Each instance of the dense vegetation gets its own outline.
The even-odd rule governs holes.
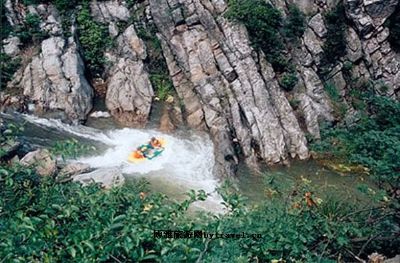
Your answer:
[[[152,24],[148,23],[145,27],[138,27],[137,32],[138,36],[144,41],[148,55],[145,61],[146,66],[150,76],[150,80],[155,91],[157,97],[161,100],[165,100],[168,96],[173,94],[174,89],[171,78],[170,79],[168,68],[165,59],[163,55],[162,47],[160,41],[156,35],[157,31],[156,27]]]
[[[337,157],[355,163],[363,164],[370,169],[372,174],[381,185],[385,187],[390,186],[388,190],[394,192],[400,188],[400,178],[399,174],[400,168],[400,130],[400,104],[386,97],[376,95],[372,86],[365,85],[363,90],[353,90],[352,95],[353,97],[351,102],[355,108],[359,109],[359,120],[356,124],[344,125],[340,125],[334,129],[328,129],[323,132],[323,141],[314,148],[321,152],[332,152]]]
[[[324,262],[333,262],[340,254],[350,256],[346,251],[351,250],[355,253],[362,249],[360,254],[371,251],[370,246],[362,247],[365,242],[365,237],[387,232],[386,225],[378,220],[382,212],[390,213],[391,209],[385,206],[383,201],[381,210],[356,211],[356,207],[344,204],[335,200],[323,200],[318,207],[308,207],[303,198],[304,194],[312,190],[311,181],[303,179],[296,188],[287,196],[280,194],[280,189],[269,180],[267,186],[274,189],[274,194],[263,204],[251,210],[244,205],[244,199],[228,187],[223,187],[220,191],[230,212],[224,216],[213,216],[202,213],[196,217],[192,217],[186,213],[189,204],[196,200],[204,200],[205,192],[189,193],[189,199],[179,203],[168,200],[165,196],[155,193],[149,193],[144,182],[138,182],[106,191],[95,185],[83,187],[75,183],[58,184],[51,178],[39,178],[33,170],[16,166],[3,166],[0,170],[0,260],[22,262],[28,261],[51,262],[60,262],[73,260],[78,262],[133,261],[153,260],[172,262],[185,261],[194,262],[201,257],[207,262],[225,258],[226,262],[245,262],[257,260],[267,262],[283,258],[289,261],[315,262],[320,259]],[[190,238],[184,239],[154,238],[153,230],[166,230],[187,231],[201,230],[210,233],[225,233],[242,234],[242,232],[262,235],[246,238]],[[374,224],[372,228],[366,225],[367,213]]]
[[[12,77],[17,70],[20,65],[20,59],[16,58],[11,58],[11,57],[4,53],[0,53],[0,90],[2,90],[6,88],[7,83],[11,80],[12,80]]]
[[[79,34],[79,40],[82,46],[84,52],[84,56],[89,68],[90,72],[94,75],[101,74],[104,68],[104,64],[106,63],[106,59],[104,56],[105,49],[111,46],[111,39],[108,33],[108,30],[106,26],[94,21],[90,13],[90,9],[87,2],[83,4],[82,8],[79,12],[77,18]]]
[[[10,33],[12,30],[12,29],[7,19],[6,14],[6,10],[5,6],[6,0],[0,0],[0,1],[1,22],[0,39],[2,42],[3,40],[3,39],[7,38]]]
[[[324,43],[323,48],[324,53],[321,61],[323,65],[328,65],[336,63],[339,59],[345,55],[346,49],[345,33],[346,31],[346,17],[343,4],[338,4],[336,8],[325,15],[325,22],[327,30],[326,39]]]
[[[276,72],[280,75],[280,85],[287,91],[292,90],[297,83],[297,79],[295,69],[286,57],[288,54],[284,54],[285,46],[284,42],[281,36],[285,36],[289,42],[296,42],[303,34],[306,28],[305,17],[295,5],[289,5],[288,10],[287,19],[284,20],[280,11],[270,4],[262,0],[229,0],[229,8],[226,13],[226,17],[231,20],[240,22],[246,26],[252,44],[257,50],[262,50],[273,67]]]
[[[363,185],[359,188],[372,198],[366,205],[348,200],[330,198],[322,199],[316,196],[312,181],[302,178],[289,187],[277,183],[275,174],[265,174],[265,201],[254,207],[246,206],[246,199],[230,184],[223,185],[219,190],[227,210],[226,215],[212,215],[202,212],[194,216],[186,211],[190,204],[197,200],[203,200],[207,197],[203,191],[188,193],[188,199],[182,202],[173,201],[161,194],[149,192],[146,182],[136,181],[119,188],[105,190],[96,185],[85,187],[73,182],[57,183],[55,178],[37,176],[34,167],[24,167],[3,162],[0,168],[0,260],[7,262],[63,262],[67,261],[86,262],[132,261],[193,262],[209,262],[225,260],[225,262],[247,262],[251,261],[270,262],[274,260],[284,259],[288,262],[335,262],[339,258],[349,262],[356,256],[364,258],[376,250],[391,255],[398,253],[399,241],[395,239],[400,227],[395,222],[399,207],[393,196],[387,196],[384,191],[377,191]],[[375,160],[355,158],[355,162],[366,161],[374,174],[387,171],[373,168],[377,161],[396,171],[399,160],[392,160],[399,145],[398,127],[384,136],[391,136],[390,143],[394,144],[388,154],[374,148],[373,157],[367,144],[360,139],[351,156],[371,157]],[[376,102],[371,102],[370,112],[373,116],[370,126],[376,128],[371,132],[390,130],[399,124],[399,106],[385,99],[378,98]],[[153,230],[192,231],[204,231],[208,233],[242,234],[242,232],[255,235],[244,238],[234,236],[214,238],[194,238],[192,232],[192,238],[155,238]],[[75,156],[86,149],[81,145],[75,149],[76,140],[56,144],[52,151],[56,155]],[[3,140],[13,140],[18,129],[11,127],[3,132]],[[396,173],[384,173],[384,180],[391,183],[396,180]],[[342,143],[336,143],[338,157],[344,153]],[[358,134],[371,133],[363,127]],[[382,115],[384,111],[394,112],[392,116]],[[172,236],[181,235],[185,232],[171,232]],[[324,150],[327,144],[322,143],[318,149]]]

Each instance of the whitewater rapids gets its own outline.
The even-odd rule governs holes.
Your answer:
[[[25,120],[35,125],[55,129],[59,132],[62,132],[68,139],[68,134],[76,137],[98,142],[106,145],[106,150],[101,152],[94,151],[93,154],[76,160],[68,160],[71,162],[80,162],[88,164],[94,168],[107,168],[116,167],[120,169],[128,180],[130,177],[141,178],[145,178],[150,182],[152,187],[173,197],[182,198],[184,193],[191,189],[196,190],[203,190],[210,195],[205,202],[196,202],[195,206],[214,212],[219,212],[223,210],[221,205],[222,199],[217,193],[218,182],[213,174],[214,160],[213,145],[207,134],[197,133],[188,133],[181,136],[165,134],[155,130],[132,129],[130,128],[102,130],[80,125],[76,126],[65,124],[58,120],[40,118],[29,115],[22,115]],[[165,149],[161,155],[152,160],[148,160],[138,164],[131,164],[127,162],[128,155],[139,146],[148,142],[152,136],[166,139],[166,144]]]

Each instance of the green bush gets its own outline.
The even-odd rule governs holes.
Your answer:
[[[1,85],[0,86],[0,90],[5,89],[7,85],[7,84],[12,78],[14,74],[18,69],[20,65],[20,59],[16,58],[12,58],[6,54],[4,53],[0,53],[0,81]]]
[[[296,40],[301,37],[304,33],[306,28],[306,21],[305,16],[299,9],[296,5],[292,4],[291,3],[288,7],[288,15],[284,25],[283,32],[286,34],[284,35],[290,39],[295,40]]]
[[[274,185],[273,180],[267,180],[266,187],[274,187],[276,194],[257,207],[252,208],[245,205],[246,200],[230,185],[223,185],[219,190],[228,210],[227,215],[209,215],[201,212],[195,216],[186,213],[190,204],[197,200],[203,200],[207,197],[203,191],[187,193],[189,198],[181,202],[170,201],[163,194],[149,193],[145,182],[136,181],[119,188],[104,190],[95,184],[84,188],[76,183],[57,184],[51,177],[38,177],[32,169],[16,166],[3,166],[0,170],[0,258],[6,262],[111,262],[141,261],[162,262],[216,262],[224,258],[223,262],[247,262],[257,260],[261,262],[270,262],[281,258],[291,262],[326,262],[337,259],[339,254],[347,260],[349,255],[347,251],[359,249],[353,239],[372,236],[381,233],[390,234],[392,230],[378,220],[382,213],[388,213],[386,219],[392,219],[391,210],[387,207],[383,209],[354,212],[358,208],[339,200],[321,200],[313,196],[320,205],[316,207],[308,207],[304,198],[305,193],[312,191],[312,181],[302,179],[297,183],[295,189],[289,189],[289,195],[284,194],[279,185]],[[186,238],[178,239],[154,237],[154,230],[191,231],[200,230],[210,233],[231,233],[240,235],[244,232],[257,235],[246,238]],[[374,249],[375,243],[366,245],[365,250],[370,251]],[[367,220],[375,220],[373,228],[366,224]]]
[[[285,91],[289,91],[293,90],[293,89],[297,83],[298,79],[295,73],[284,73],[281,79],[280,80],[280,84],[284,89]]]
[[[324,85],[324,89],[330,98],[333,102],[338,102],[341,98],[340,94],[337,88],[333,83],[329,82]]]
[[[284,47],[283,43],[279,35],[279,30],[283,23],[280,12],[270,4],[262,0],[231,0],[229,3],[229,8],[226,14],[227,18],[241,23],[245,25],[248,31],[251,43],[255,48],[263,51],[273,66],[275,68],[280,66],[283,58],[280,54]]]
[[[173,90],[173,86],[172,82],[167,74],[151,74],[150,76],[150,80],[154,88],[155,88],[156,94],[161,101],[165,100],[168,96],[172,94]]]
[[[47,37],[46,33],[41,31],[40,27],[41,19],[37,14],[28,13],[25,18],[24,24],[15,28],[15,34],[20,38],[21,42],[25,45],[36,44],[40,43],[43,39]]]
[[[78,14],[77,19],[78,24],[79,40],[82,46],[85,60],[92,75],[99,75],[103,72],[106,61],[104,54],[106,48],[110,47],[112,42],[110,37],[106,26],[94,21],[91,15],[89,6],[87,2],[85,2],[82,7]]]
[[[12,29],[7,19],[6,14],[6,9],[4,5],[5,5],[6,0],[0,0],[1,16],[1,23],[0,38],[1,44],[3,40],[3,39],[7,38],[12,31]]]
[[[323,141],[319,144],[315,145],[315,149],[322,152],[336,150],[336,155],[353,163],[364,165],[370,169],[372,174],[377,180],[381,184],[389,185],[391,189],[400,189],[400,177],[398,173],[400,166],[400,159],[396,157],[400,156],[400,103],[385,97],[378,96],[365,92],[357,98],[363,102],[363,106],[359,109],[365,111],[361,113],[361,118],[358,123],[340,128],[330,129],[324,130],[322,134]]]
[[[91,146],[83,144],[79,142],[75,139],[68,139],[68,140],[57,142],[53,145],[52,149],[50,149],[52,154],[56,156],[60,156],[64,161],[67,158],[72,158],[76,159],[80,156],[87,154],[96,150],[94,146]]]
[[[328,12],[325,16],[325,22],[327,30],[326,40],[323,46],[323,51],[322,64],[327,65],[336,63],[339,58],[343,57],[346,53],[346,43],[345,39],[346,25],[346,17],[343,4],[339,3],[337,7],[332,11]]]

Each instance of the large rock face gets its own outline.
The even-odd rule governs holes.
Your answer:
[[[77,50],[77,46],[72,37],[67,40],[61,37],[50,37],[42,42],[41,47],[41,53],[33,57],[31,62],[22,70],[17,75],[16,79],[9,86],[23,89],[23,94],[35,103],[37,112],[43,113],[49,111],[59,111],[63,119],[69,120],[75,122],[85,119],[92,107],[92,102],[93,92],[91,87],[84,76],[84,68],[82,60]]]
[[[107,81],[106,106],[116,120],[126,126],[143,127],[147,122],[150,112],[152,100],[154,93],[148,74],[145,69],[143,61],[146,59],[147,55],[145,46],[143,42],[137,35],[133,25],[128,26],[123,32],[116,24],[129,21],[130,13],[124,4],[119,1],[105,1],[103,2],[92,2],[91,7],[92,15],[97,21],[108,24],[109,31],[111,36],[115,37],[116,47],[108,52],[106,55],[112,66],[107,72],[108,77]]]
[[[50,116],[55,116],[76,123],[85,119],[92,107],[92,101],[93,93],[92,89],[84,75],[85,68],[76,43],[74,37],[65,38],[59,35],[61,32],[61,23],[56,19],[59,19],[57,12],[52,6],[39,5],[35,8],[29,7],[30,13],[36,13],[46,18],[41,24],[42,30],[47,31],[50,36],[41,43],[40,53],[33,56],[28,64],[17,72],[13,81],[8,84],[9,88],[23,90],[23,94],[31,101],[35,103],[35,112],[38,114],[52,113]]]
[[[308,157],[308,152],[304,135],[285,96],[279,89],[277,82],[273,78],[273,71],[269,63],[263,63],[261,71],[252,55],[252,49],[249,44],[246,30],[241,26],[230,23],[221,16],[227,5],[222,1],[180,1],[150,0],[150,7],[155,22],[162,34],[162,44],[171,77],[178,94],[185,104],[186,120],[192,128],[209,130],[215,145],[216,165],[217,173],[230,175],[237,160],[237,156],[232,144],[233,138],[239,142],[246,162],[254,168],[257,164],[257,160],[261,159],[268,163],[277,163],[288,158],[289,155],[303,159]]]
[[[358,35],[354,34],[354,30],[350,29],[351,41],[348,42],[349,58],[352,59],[354,50],[354,43],[359,43],[357,49],[361,49],[363,54],[363,67],[366,66],[369,73],[367,77],[370,77],[378,83],[380,82],[387,87],[386,95],[393,96],[400,91],[400,56],[392,50],[388,41],[389,33],[389,29],[385,27],[384,23],[395,10],[399,2],[398,0],[389,0],[385,1],[381,0],[356,1],[352,0],[344,0],[347,17],[355,24]],[[357,74],[357,70],[354,74]]]
[[[354,80],[371,80],[377,89],[385,84],[389,89],[380,89],[382,94],[394,97],[400,94],[400,59],[388,43],[389,31],[385,26],[385,22],[395,9],[400,0],[343,0],[348,20],[346,35],[347,48],[345,56],[332,65],[323,65],[323,47],[328,35],[324,14],[339,5],[340,0],[318,1],[294,0],[289,2],[297,5],[307,16],[305,33],[297,43],[288,43],[287,55],[294,66],[298,83],[291,92],[284,92],[277,79],[282,76],[277,76],[262,52],[257,52],[252,48],[245,27],[224,19],[224,14],[228,7],[225,0],[149,0],[141,1],[128,10],[126,0],[90,1],[91,12],[95,20],[108,25],[109,32],[115,43],[114,48],[105,52],[110,63],[105,66],[106,106],[115,119],[127,126],[144,127],[149,119],[154,93],[145,68],[153,53],[146,48],[135,29],[149,23],[157,27],[167,67],[179,100],[174,105],[167,105],[161,119],[161,128],[166,131],[173,131],[175,122],[186,123],[190,128],[209,132],[215,145],[216,173],[223,175],[232,175],[240,158],[256,170],[260,161],[270,164],[284,162],[290,158],[306,159],[309,155],[304,133],[320,138],[320,121],[334,122],[343,117],[351,121],[357,111],[347,102]],[[78,121],[85,118],[91,107],[92,90],[83,74],[84,66],[73,38],[63,38],[59,15],[52,5],[24,6],[17,1],[6,0],[8,20],[12,26],[21,24],[28,11],[39,15],[43,19],[40,28],[51,36],[41,43],[41,53],[33,57],[31,62],[19,72],[9,86],[21,88],[26,96],[35,103],[37,110],[58,112],[66,119]],[[340,95],[340,102],[346,109],[345,117],[338,115],[337,102],[331,101],[324,88],[327,83],[334,84]],[[14,57],[26,51],[20,51],[18,38],[7,38],[3,50]],[[288,1],[274,0],[271,3],[287,16]],[[184,120],[174,120],[175,115],[183,116]],[[3,101],[10,102],[12,97],[4,97]],[[325,73],[322,80],[320,73],[322,68]]]
[[[137,36],[133,26],[131,24],[117,39],[117,48],[113,53],[109,54],[109,59],[113,62],[114,66],[110,69],[106,97],[106,103],[107,107],[113,116],[120,122],[129,126],[144,126],[147,122],[151,107],[153,92],[152,86],[147,73],[144,68],[143,60],[146,58],[146,52],[144,44]]]

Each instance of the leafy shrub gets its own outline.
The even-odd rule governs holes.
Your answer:
[[[52,178],[37,176],[34,171],[25,167],[13,166],[3,166],[0,170],[0,257],[6,261],[57,262],[73,261],[78,262],[143,261],[182,262],[215,262],[223,258],[228,262],[240,260],[244,262],[255,261],[268,262],[282,258],[295,262],[315,262],[337,258],[339,252],[346,258],[349,250],[360,249],[353,243],[354,239],[376,235],[380,233],[390,234],[391,229],[379,221],[380,212],[388,213],[386,219],[392,219],[391,211],[388,207],[378,210],[363,211],[354,213],[357,208],[337,200],[320,200],[314,196],[320,206],[308,207],[304,198],[305,193],[312,191],[312,181],[302,179],[287,197],[277,184],[275,195],[256,208],[246,206],[244,197],[228,184],[222,186],[219,190],[228,210],[226,215],[210,215],[202,213],[190,217],[186,212],[190,204],[197,200],[203,200],[207,197],[204,191],[190,191],[186,200],[179,202],[168,200],[163,194],[149,193],[145,182],[135,181],[122,187],[105,191],[95,184],[83,187],[76,183],[57,184]],[[168,230],[184,231],[201,230],[210,233],[249,233],[257,235],[246,238],[184,238],[180,239],[164,238],[158,239],[154,237],[154,230]],[[376,220],[373,227],[368,227],[367,220]],[[272,187],[272,179],[265,187]],[[370,243],[365,249],[373,249]]]
[[[329,82],[324,85],[324,90],[325,90],[332,101],[337,102],[339,101],[341,97],[339,92],[337,88],[333,83]]]
[[[25,18],[24,24],[22,26],[18,26],[15,30],[15,34],[20,38],[21,42],[25,45],[33,44],[37,44],[41,42],[43,39],[47,37],[46,33],[42,32],[40,28],[41,18],[36,14],[28,13]]]
[[[332,11],[328,12],[325,16],[325,22],[327,30],[326,39],[323,48],[324,54],[321,62],[326,65],[335,63],[338,59],[345,55],[346,49],[345,35],[346,29],[346,17],[343,4],[339,3],[336,8]]]
[[[82,7],[78,14],[77,18],[79,34],[79,40],[82,46],[84,53],[84,57],[88,65],[90,71],[93,75],[97,75],[101,74],[104,69],[104,65],[106,62],[106,58],[104,57],[104,53],[105,49],[111,46],[111,39],[108,33],[108,30],[106,26],[96,22],[91,16],[89,6],[87,2],[85,2]]]
[[[12,31],[12,29],[7,19],[6,15],[6,11],[5,4],[6,0],[0,0],[1,16],[1,23],[0,38],[1,44],[3,40],[3,39],[7,38]]]
[[[280,81],[280,85],[285,89],[283,90],[289,91],[293,90],[293,89],[297,83],[298,79],[295,73],[284,73],[283,76]]]
[[[1,84],[0,89],[5,89],[7,84],[12,78],[14,74],[18,69],[20,65],[20,59],[16,58],[12,58],[6,54],[4,53],[0,53],[0,82]]]
[[[59,156],[64,160],[67,158],[73,158],[75,159],[80,156],[88,153],[94,150],[95,150],[94,146],[91,146],[83,144],[79,142],[75,139],[64,140],[66,141],[57,142],[55,143],[50,152],[54,155]]]
[[[168,75],[164,74],[159,75],[157,74],[151,74],[150,76],[150,80],[154,88],[155,88],[156,94],[160,100],[165,100],[173,91],[173,85]]]
[[[288,7],[288,15],[284,25],[283,32],[284,32],[286,37],[297,40],[299,38],[304,34],[306,27],[306,23],[305,16],[299,9],[296,5],[292,4],[291,3]]]
[[[322,134],[322,142],[314,146],[316,150],[323,152],[328,152],[336,149],[334,154],[353,163],[364,165],[370,169],[373,175],[379,183],[389,185],[391,189],[400,189],[400,177],[398,173],[400,166],[400,160],[396,156],[400,156],[400,104],[386,97],[376,96],[364,91],[359,98],[364,103],[362,109],[366,110],[361,115],[361,120],[356,124],[344,127],[324,130]]]
[[[282,25],[282,18],[280,12],[270,4],[262,0],[231,0],[229,3],[229,8],[226,14],[227,18],[241,23],[245,25],[249,33],[249,35],[252,45],[257,49],[263,50],[268,59],[275,68],[275,64],[283,64],[276,60],[276,58],[282,59],[280,52],[284,47],[283,43],[279,35],[279,30]]]

